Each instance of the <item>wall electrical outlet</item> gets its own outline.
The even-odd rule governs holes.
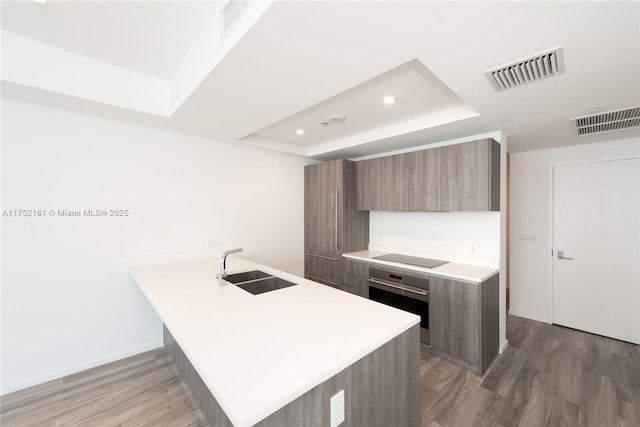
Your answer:
[[[213,249],[218,248],[218,238],[213,237],[208,239],[208,248]]]
[[[527,241],[536,242],[537,240],[537,235],[533,233],[520,233],[519,236],[519,240],[523,241]]]
[[[337,427],[342,424],[345,420],[345,395],[344,390],[341,390],[330,399],[330,427]]]

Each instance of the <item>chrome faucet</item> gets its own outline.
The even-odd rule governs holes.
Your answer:
[[[223,253],[220,259],[220,279],[224,279],[227,275],[226,270],[226,259],[228,255],[240,252],[244,249],[240,248],[235,248],[237,249],[233,249],[223,252]]]

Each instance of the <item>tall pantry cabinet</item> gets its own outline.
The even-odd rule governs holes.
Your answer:
[[[369,237],[369,211],[356,211],[356,170],[355,163],[344,159],[306,166],[304,172],[304,234],[305,256],[305,278],[338,288],[341,286],[344,267],[342,257],[343,253],[367,249]]]

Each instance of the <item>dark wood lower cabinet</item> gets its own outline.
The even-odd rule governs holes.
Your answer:
[[[368,265],[347,259],[339,259],[323,256],[306,254],[305,258],[305,278],[366,298],[369,297],[369,288],[367,280],[368,274]]]
[[[305,256],[305,278],[337,288],[339,288],[341,283],[341,264],[342,260],[332,257],[307,253]]]
[[[480,284],[468,283],[436,277],[430,277],[430,317],[431,351],[481,374],[488,368],[498,353],[499,345],[499,276],[495,275]]]
[[[478,292],[479,286],[436,277],[430,279],[430,321],[431,345],[432,349],[442,351],[465,362],[465,364],[474,365],[478,364],[479,335],[477,329],[479,307]]]
[[[343,389],[345,395],[345,420],[341,427],[357,427],[361,426],[382,427],[397,426],[420,427],[420,357],[418,324],[391,340],[256,424],[257,427],[295,426],[330,427],[330,398]],[[231,422],[222,409],[169,331],[164,326],[164,347],[200,407],[206,420],[213,426],[232,426]]]
[[[384,270],[420,277],[429,277],[429,320],[428,339],[422,340],[429,343],[428,349],[438,355],[482,375],[495,359],[499,351],[499,275],[497,274],[478,284],[443,278],[409,270],[393,268],[385,266]],[[369,299],[369,264],[345,258],[342,261],[342,280],[339,289]]]
[[[341,289],[345,291],[365,298],[369,298],[369,288],[367,280],[368,274],[368,265],[363,263],[347,259],[342,259],[343,264],[342,283]]]

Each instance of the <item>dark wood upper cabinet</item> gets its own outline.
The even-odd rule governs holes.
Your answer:
[[[500,145],[491,139],[477,141],[360,161],[356,165],[356,205],[358,210],[403,211],[500,211]]]
[[[472,142],[442,147],[442,211],[500,211],[500,145],[491,138]]]
[[[406,159],[404,155],[394,155],[361,161],[356,164],[356,205],[358,210],[365,210],[398,211],[407,210],[407,179],[403,174],[397,172],[405,170]]]
[[[394,155],[381,158],[382,163],[381,167],[382,173],[381,181],[380,210],[389,211],[404,211],[407,207],[407,184],[406,174],[397,172],[406,170],[406,155]]]
[[[407,201],[405,210],[412,211],[441,211],[441,203],[441,148],[435,148],[405,154],[405,166],[403,176],[405,176],[406,184]]]
[[[364,211],[381,210],[382,186],[382,158],[375,158],[373,159],[360,161],[356,163],[356,209]]]

